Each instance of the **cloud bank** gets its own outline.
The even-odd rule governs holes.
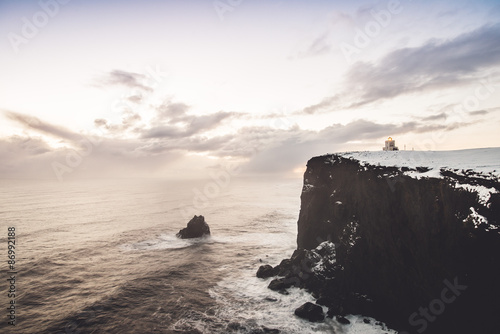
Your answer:
[[[302,112],[308,114],[337,111],[343,109],[351,109],[405,95],[443,89],[453,88],[476,83],[483,79],[500,65],[500,24],[487,25],[449,40],[431,40],[419,47],[397,49],[387,54],[377,62],[356,62],[348,72],[343,83],[343,92],[326,97],[320,102],[304,108]]]

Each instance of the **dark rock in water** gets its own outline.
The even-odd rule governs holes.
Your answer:
[[[256,329],[251,330],[249,333],[252,334],[278,334],[281,332],[277,329],[272,329],[264,326],[264,327]]]
[[[274,291],[283,291],[295,285],[293,280],[288,279],[284,278],[279,278],[272,280],[268,286],[268,288]]]
[[[365,318],[363,320],[364,323],[369,324],[371,323],[369,319]]]
[[[210,235],[210,229],[203,216],[202,215],[198,216],[195,215],[192,219],[188,222],[187,227],[179,231],[176,236],[182,239],[197,238]]]
[[[272,266],[268,265],[263,265],[259,267],[259,268],[256,275],[259,278],[266,278],[274,276],[276,276],[276,271]]]
[[[277,302],[278,300],[277,298],[271,297],[265,297],[264,300],[271,302]]]
[[[351,323],[348,319],[342,316],[336,316],[336,319],[340,324],[347,325]]]
[[[291,263],[291,260],[289,259],[285,259],[281,261],[281,262],[277,267],[276,265],[275,270],[277,270],[277,276],[286,276],[289,272],[289,267]]]
[[[295,310],[295,315],[301,318],[308,320],[312,322],[319,322],[324,321],[324,316],[323,309],[319,306],[315,304],[308,302],[307,302]]]

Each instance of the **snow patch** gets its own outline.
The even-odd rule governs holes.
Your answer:
[[[450,151],[369,151],[340,153],[339,156],[350,159],[357,160],[362,168],[366,170],[366,165],[393,167],[406,170],[402,174],[416,179],[429,178],[444,178],[448,171],[460,176],[469,177],[472,172],[472,178],[490,180],[498,182],[500,178],[500,148],[485,148],[483,149],[473,149]],[[488,207],[490,203],[488,203],[492,194],[498,193],[498,189],[472,184],[461,184],[457,182],[455,187],[463,188],[478,194],[479,198],[479,203]],[[391,175],[387,174],[376,176],[380,178],[386,177],[390,179]]]
[[[479,203],[488,207],[489,208],[491,203],[488,203],[492,194],[497,193],[499,192],[494,188],[493,187],[489,188],[479,185],[461,184],[457,183],[454,187],[459,188],[465,189],[468,191],[474,192],[478,194],[479,198]]]
[[[335,244],[330,241],[324,241],[313,250],[312,251],[317,259],[319,257],[319,261],[311,268],[314,273],[320,273],[324,272],[327,268],[332,267],[332,265],[336,263],[336,257]]]
[[[466,170],[470,169],[481,173],[488,174],[494,177],[500,177],[500,148],[486,148],[482,149],[473,149],[450,151],[368,151],[339,153],[340,157],[349,158],[359,161],[361,166],[372,165],[402,167],[406,167],[414,170],[418,167],[427,167],[431,169],[427,172],[421,173],[417,171],[406,172],[405,174],[414,177],[441,177],[440,172],[440,168],[449,168],[453,169]],[[333,163],[335,159],[329,159]]]
[[[313,187],[314,189],[314,185],[310,184],[304,184],[302,192],[309,192]]]
[[[485,230],[488,231],[493,230],[497,230],[500,228],[499,227],[495,225],[489,224],[487,218],[481,215],[472,207],[469,208],[471,212],[468,216],[468,217],[464,219],[464,222],[471,220],[473,223],[475,228],[477,228],[483,225],[485,226]]]

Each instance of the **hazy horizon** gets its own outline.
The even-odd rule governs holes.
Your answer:
[[[69,180],[79,178],[135,177],[187,179],[192,178],[209,179],[213,173],[247,176],[281,175],[287,177],[302,177],[306,161],[313,156],[344,151],[381,150],[386,138],[392,136],[400,150],[452,150],[500,146],[500,57],[500,4],[494,1],[288,1],[120,1],[42,0],[38,1],[0,1],[0,45],[3,51],[0,55],[0,178]]]

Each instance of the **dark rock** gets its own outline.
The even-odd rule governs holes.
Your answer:
[[[332,318],[337,315],[345,315],[344,309],[341,303],[338,303],[334,305],[329,307],[327,314],[327,317]]]
[[[275,268],[277,271],[277,276],[284,276],[288,275],[291,271],[291,263],[292,263],[290,259],[285,259],[281,261],[281,263]]]
[[[375,308],[371,299],[367,298],[367,296],[356,293],[350,293],[346,294],[342,302],[342,305],[346,314],[358,314],[373,315],[375,311]]]
[[[326,306],[330,307],[330,306],[334,305],[335,301],[336,300],[330,297],[331,296],[320,295],[318,299],[317,297],[316,303],[319,305]]]
[[[203,216],[202,215],[198,216],[195,215],[192,219],[188,222],[187,227],[179,231],[176,236],[182,239],[197,238],[210,235],[210,229]]]
[[[336,316],[336,319],[340,324],[347,325],[351,323],[348,319],[342,316]]]
[[[277,302],[278,300],[277,298],[271,297],[265,297],[264,300],[272,302]]]
[[[307,302],[295,310],[295,315],[299,317],[307,320],[313,322],[319,322],[324,321],[324,316],[323,309],[319,306],[315,304],[308,302]]]
[[[259,278],[266,278],[276,276],[277,272],[272,266],[268,265],[263,265],[259,267],[259,268],[256,275]]]
[[[364,318],[363,321],[364,323],[369,324],[371,323],[370,319]]]
[[[431,169],[428,167],[416,167],[416,170],[421,173],[424,173],[429,171]]]
[[[273,280],[272,280],[268,286],[268,288],[274,291],[282,291],[287,289],[295,285],[295,281],[290,279],[284,278],[278,278]]]

